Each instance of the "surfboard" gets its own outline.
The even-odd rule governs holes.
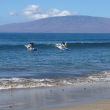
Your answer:
[[[23,45],[27,48],[30,48],[30,46],[28,45]]]
[[[62,50],[69,49],[65,47],[60,44],[56,44],[56,47]]]
[[[32,48],[28,45],[25,45],[26,48],[30,51],[37,51],[37,49],[36,48]]]

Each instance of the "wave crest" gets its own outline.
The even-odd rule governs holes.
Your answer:
[[[68,48],[71,47],[69,48],[76,47],[82,47],[80,46],[84,47],[83,46],[89,47],[87,46],[110,46],[110,42],[69,42],[71,43],[67,43]],[[25,45],[20,44],[19,46],[19,44],[15,45],[7,44],[8,45],[4,44],[2,45],[1,43],[0,48],[1,49],[13,49],[22,48],[22,49],[26,48]],[[35,44],[35,47],[38,48],[55,48],[56,46],[56,44],[61,44],[59,43],[48,43],[46,44]]]
[[[89,74],[82,77],[68,78],[69,79],[64,78],[66,79],[42,79],[26,78],[1,78],[0,81],[0,89],[4,89],[17,88],[27,88],[40,87],[44,87],[59,86],[75,86],[87,84],[87,85],[89,84],[106,82],[110,81],[110,71],[101,71],[103,72],[98,72],[93,74]]]

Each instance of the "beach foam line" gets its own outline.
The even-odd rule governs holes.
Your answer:
[[[99,72],[92,74],[85,74],[87,75],[80,77],[82,76],[78,77],[71,78],[57,79],[42,79],[26,78],[1,78],[0,81],[0,89],[5,89],[20,88],[30,88],[41,87],[45,87],[60,86],[72,86],[85,85],[97,83],[110,82],[110,71],[101,71],[103,72]]]
[[[88,76],[89,79],[94,81],[101,82],[109,82],[110,80],[110,70],[108,71],[104,71],[95,73],[90,76]]]

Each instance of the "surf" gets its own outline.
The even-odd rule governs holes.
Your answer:
[[[53,42],[55,43],[35,43],[33,50],[42,49],[53,49],[57,48],[61,50],[66,50],[76,48],[80,48],[81,47],[82,48],[87,47],[85,48],[94,47],[110,47],[110,42],[68,42],[66,43],[67,47],[65,48],[61,46],[61,43],[57,42]],[[25,44],[0,44],[0,50],[16,50],[14,51],[19,50],[24,50],[28,49],[28,46],[26,44],[28,43],[23,43]]]

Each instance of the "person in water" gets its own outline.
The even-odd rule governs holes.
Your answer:
[[[66,48],[66,44],[67,43],[63,42],[61,43],[62,47]]]
[[[34,44],[35,43],[30,43],[28,44],[28,48],[31,52],[33,50]]]
[[[29,44],[29,48],[33,48],[34,44],[35,43],[29,43],[28,46]]]

